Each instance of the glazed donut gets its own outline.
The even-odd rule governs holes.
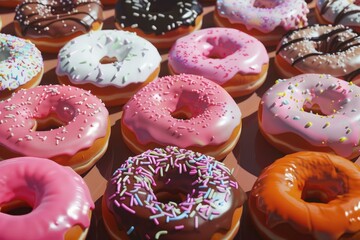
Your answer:
[[[284,239],[301,240],[305,239],[312,240],[359,239],[360,229],[358,221],[360,214],[358,207],[360,199],[359,189],[360,185],[360,170],[359,166],[339,156],[325,153],[313,152],[298,152],[279,159],[263,170],[250,193],[248,203],[249,211],[255,225],[260,233],[267,239]]]
[[[34,87],[40,83],[44,70],[43,58],[39,50],[29,41],[10,35],[0,33],[0,100],[10,97],[11,94],[21,89],[26,89]]]
[[[181,75],[167,76],[157,79],[150,83],[135,94],[124,107],[123,110],[121,129],[124,141],[131,150],[137,154],[156,147],[164,147],[168,145],[173,145],[209,155],[219,160],[223,159],[235,146],[239,138],[241,131],[241,113],[239,108],[232,98],[222,87],[211,81],[201,76],[182,74]]]
[[[5,159],[22,156],[31,156],[51,159],[60,164],[66,166],[70,166],[79,173],[83,173],[89,169],[106,151],[110,133],[110,126],[108,118],[108,112],[103,103],[97,98],[88,92],[75,87],[50,85],[48,86],[39,86],[30,90],[22,90],[12,95],[12,97],[0,103],[0,158]]]
[[[360,2],[357,0],[316,0],[315,14],[316,18],[320,23],[325,24],[335,24],[333,25],[341,24],[353,28],[356,32],[360,32]]]
[[[14,21],[15,31],[18,36],[24,38],[31,40],[41,51],[47,52],[56,53],[69,41],[75,37],[91,31],[101,30],[103,18],[102,6],[99,0],[25,0],[15,8],[15,17]]]
[[[257,38],[267,46],[276,45],[283,35],[288,31],[292,29],[296,29],[307,25],[308,21],[306,15],[309,11],[306,2],[303,0],[240,0],[218,0],[216,9],[214,15],[215,24],[222,27],[226,27],[235,28]]]
[[[120,105],[125,103],[141,88],[157,77],[160,69],[161,57],[156,48],[148,41],[129,32],[116,30],[102,30],[77,37],[65,45],[58,54],[58,61],[56,73],[60,82],[64,84],[77,86],[90,91],[104,101],[107,106]]]
[[[21,157],[7,160],[0,162],[1,185],[0,190],[0,230],[2,239],[21,240],[25,239],[32,240],[40,240],[57,239],[72,240],[85,239],[90,223],[91,213],[94,208],[94,204],[91,198],[89,190],[82,178],[71,169],[67,167],[63,167],[47,159],[31,157]],[[31,208],[31,212],[18,216],[14,216],[10,213],[20,211],[21,207]]]
[[[0,7],[15,8],[21,1],[22,0],[0,0]]]
[[[359,114],[358,108],[360,105],[360,88],[353,84],[327,75],[313,74],[302,74],[286,80],[280,80],[264,94],[261,100],[258,113],[259,126],[262,133],[269,142],[285,153],[306,150],[334,153],[350,160],[360,155],[359,139],[360,141],[360,125],[358,124]]]
[[[267,74],[269,59],[267,52],[263,44],[256,39],[235,29],[225,28],[208,28],[197,31],[177,40],[169,52],[168,61],[169,70],[173,74],[186,73],[200,75],[215,82],[223,87],[232,97],[236,97],[248,94],[254,91],[262,85],[266,78]]]
[[[216,161],[211,157],[191,151],[169,146],[163,149],[159,148],[147,151],[135,157],[131,157],[114,172],[113,176],[109,181],[103,199],[102,206],[105,225],[113,239],[170,239],[233,239],[239,229],[239,222],[242,212],[242,206],[247,196],[241,189],[227,167],[222,163]]]
[[[343,79],[358,84],[360,77],[360,41],[359,34],[346,27],[339,25],[334,26],[328,25],[314,25],[290,32],[283,37],[277,48],[275,62],[277,69],[281,76],[287,78],[304,73],[318,73],[329,74],[335,77]]]
[[[203,12],[202,7],[197,0],[178,0],[174,1],[162,0],[148,0],[146,1],[130,0],[118,1],[115,8],[115,25],[118,29],[135,32],[140,36],[150,41],[158,48],[170,48],[173,43],[179,38],[191,32],[201,28],[202,24]]]

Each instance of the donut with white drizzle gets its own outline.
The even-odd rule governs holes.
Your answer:
[[[360,155],[360,148],[359,144],[360,138],[359,110],[360,102],[360,87],[353,84],[329,75],[317,74],[303,74],[284,80],[280,80],[264,94],[260,103],[258,114],[259,125],[261,132],[268,141],[282,151],[287,153],[305,150],[317,151],[333,153],[349,159],[352,159]]]
[[[64,166],[70,166],[79,173],[83,173],[89,169],[106,151],[110,134],[110,126],[108,116],[108,112],[101,100],[87,91],[75,87],[54,85],[43,85],[27,90],[21,90],[12,95],[12,97],[4,101],[0,102],[0,158],[5,159],[23,156],[32,156],[50,159]]]
[[[60,51],[58,55],[58,61],[56,69],[56,73],[60,82],[64,84],[76,86],[90,91],[104,101],[107,106],[124,104],[141,88],[157,77],[160,70],[161,57],[158,51],[151,43],[131,32],[115,30],[102,30],[82,35],[68,42]]]
[[[114,239],[121,237],[121,239],[157,239],[161,238],[172,239],[233,239],[237,232],[237,228],[246,196],[226,166],[210,157],[203,154],[175,147],[169,146],[163,149],[159,148],[149,150],[135,157],[131,157],[115,171],[107,186],[103,199],[103,214],[106,227]]]

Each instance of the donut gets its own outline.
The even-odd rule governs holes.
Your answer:
[[[103,15],[102,6],[99,0],[24,0],[16,7],[15,12],[14,25],[17,36],[31,40],[40,50],[45,52],[56,53],[69,41],[75,37],[91,31],[101,30],[103,23]]]
[[[140,36],[147,39],[158,48],[170,48],[173,43],[179,38],[201,28],[202,25],[203,11],[202,7],[197,0],[178,0],[174,1],[162,0],[148,0],[146,1],[130,0],[118,1],[115,7],[115,25],[117,29],[135,32]]]
[[[124,142],[134,153],[140,153],[158,147],[164,147],[168,145],[173,145],[209,155],[219,160],[223,159],[235,146],[239,138],[241,131],[241,113],[239,108],[230,95],[219,85],[201,76],[185,74],[166,76],[153,81],[139,91],[124,105],[121,123],[121,130]]]
[[[20,0],[0,0],[0,7],[13,8],[14,8],[22,1]]]
[[[18,90],[31,88],[37,86],[40,82],[43,75],[44,69],[43,59],[41,54],[34,44],[29,41],[10,35],[0,33],[0,100],[10,97],[11,94]]]
[[[228,27],[235,28],[257,38],[267,46],[272,46],[277,44],[281,38],[281,36],[291,29],[296,29],[302,27],[307,26],[308,21],[306,16],[309,10],[305,1],[303,0],[239,0],[218,0],[216,3],[216,8],[214,14],[214,20],[216,25],[222,27]]]
[[[225,28],[208,28],[199,30],[177,40],[169,52],[168,61],[169,71],[173,74],[185,73],[190,74],[200,75],[215,82],[223,87],[233,97],[245,95],[254,91],[261,86],[266,79],[269,61],[269,57],[263,44],[255,38],[248,35],[235,29]]]
[[[21,240],[25,239],[32,240],[65,239],[66,240],[85,239],[90,223],[91,213],[94,208],[94,204],[91,198],[89,190],[87,186],[80,176],[68,167],[63,167],[48,159],[32,157],[19,157],[0,162],[0,173],[1,177],[0,196],[0,230],[2,239]],[[21,208],[32,211],[21,214]]]
[[[77,86],[90,91],[97,96],[104,101],[107,106],[120,105],[125,103],[141,88],[157,77],[160,69],[161,56],[155,47],[148,41],[129,32],[116,30],[102,30],[82,35],[68,42],[60,51],[58,55],[58,62],[56,72],[59,81],[63,84]]]
[[[319,152],[299,152],[282,157],[263,170],[254,185],[249,195],[248,208],[251,217],[258,231],[267,239],[287,239],[300,240],[307,239],[312,240],[359,239],[360,229],[358,221],[360,214],[358,207],[360,199],[359,189],[360,177],[360,170],[359,166],[337,155]]]
[[[101,100],[92,95],[87,91],[72,86],[44,85],[28,90],[21,90],[14,94],[7,100],[0,102],[0,158],[5,159],[24,156],[31,156],[50,159],[64,166],[71,166],[74,170],[80,174],[86,172],[105,152],[107,148],[110,132],[110,126],[108,116],[108,112]]]
[[[360,41],[359,34],[348,28],[341,25],[332,26],[330,25],[314,25],[290,32],[284,36],[278,45],[276,53],[275,62],[278,71],[282,77],[286,78],[305,73],[312,73],[329,74],[335,77],[350,81],[356,84],[360,84]]]
[[[305,150],[333,153],[349,159],[352,159],[360,155],[360,149],[359,145],[360,135],[360,125],[358,124],[359,114],[358,108],[360,105],[360,88],[353,84],[333,77],[329,75],[317,74],[302,74],[286,80],[280,80],[264,94],[259,105],[258,118],[260,131],[268,141],[281,151],[288,153]]]
[[[315,16],[319,23],[326,24],[331,24],[335,25],[340,24],[353,28],[356,32],[360,32],[360,4],[358,0],[317,0],[315,7]]]
[[[164,148],[157,148],[153,150],[149,150],[135,157],[131,157],[114,172],[113,176],[108,182],[102,202],[102,211],[106,228],[113,239],[233,239],[239,229],[239,222],[242,212],[242,208],[246,195],[231,174],[229,169],[223,164],[206,155],[188,150],[168,146]]]

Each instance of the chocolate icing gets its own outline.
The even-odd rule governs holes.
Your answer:
[[[203,12],[202,7],[197,0],[143,0],[118,0],[115,9],[115,14],[116,22],[123,28],[129,27],[138,28],[147,34],[152,34],[160,35],[183,26],[195,26],[196,18]]]
[[[349,4],[343,8],[336,17],[334,21],[334,24],[340,24],[343,19],[348,16],[351,15],[360,13],[360,11],[358,10],[348,10],[351,8],[352,4]],[[335,1],[333,0],[327,0],[329,1],[325,1],[324,4],[320,10],[320,14],[325,14],[331,6],[331,4]]]
[[[86,33],[90,30],[93,23],[96,22],[102,22],[103,18],[102,6],[99,0],[66,0],[62,1],[58,0],[48,0],[43,1],[37,0],[27,0],[18,5],[15,11],[15,17],[14,21],[18,21],[20,23],[22,35],[33,38],[48,37],[54,38],[67,36],[78,32]]]
[[[138,156],[129,158],[114,174],[112,179],[108,183],[105,195],[107,206],[116,219],[119,229],[128,233],[130,239],[155,239],[158,232],[165,231],[161,237],[168,239],[210,239],[213,234],[217,232],[225,233],[230,230],[234,211],[242,206],[246,198],[245,193],[238,187],[235,179],[224,165],[202,154],[175,147],[167,147],[163,149],[149,150]],[[178,204],[158,199],[158,192],[166,192],[181,195],[182,200],[177,199]],[[209,176],[209,181],[203,181]],[[152,199],[154,195],[158,201]],[[220,188],[227,189],[221,192]],[[213,190],[214,194],[208,194]],[[195,221],[198,221],[197,227]]]

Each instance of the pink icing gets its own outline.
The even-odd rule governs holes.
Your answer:
[[[225,17],[233,24],[239,23],[245,25],[248,30],[255,29],[265,33],[269,33],[279,26],[283,27],[286,30],[295,29],[299,27],[299,23],[303,22],[303,26],[307,26],[307,17],[306,15],[309,11],[306,2],[303,0],[217,0],[217,9],[220,16]]]
[[[21,90],[5,101],[0,102],[0,144],[12,151],[21,155],[48,158],[61,155],[67,155],[71,156],[83,149],[91,147],[94,141],[106,135],[108,124],[108,112],[101,100],[84,90],[75,87],[55,85],[39,86],[35,88],[27,90]],[[43,119],[51,115],[55,115],[57,119],[65,123],[65,125],[49,131],[39,131],[33,130],[36,119]]]
[[[163,145],[174,145],[183,148],[194,146],[218,145],[227,141],[236,127],[241,123],[241,112],[237,105],[230,95],[221,87],[215,83],[203,77],[194,75],[181,74],[179,75],[162,77],[150,83],[133,96],[124,107],[122,121],[130,130],[134,132],[139,142],[143,144],[153,143],[154,142]],[[183,108],[188,108],[192,115],[189,119],[179,119],[172,117],[172,113]]]
[[[263,131],[269,134],[293,133],[301,137],[310,143],[315,146],[329,146],[335,153],[344,157],[348,157],[352,154],[354,147],[358,146],[360,138],[359,112],[360,100],[360,88],[353,84],[327,75],[313,74],[304,74],[285,80],[280,80],[264,94],[261,102],[262,106],[262,126]],[[309,109],[314,104],[318,104],[322,113],[318,115],[314,113],[303,111],[304,106]]]
[[[88,189],[82,178],[78,175],[69,167],[63,167],[50,160],[46,159],[29,157],[22,157],[1,161],[0,164],[0,205],[6,204],[16,200],[22,200],[28,203],[33,209],[30,213],[19,216],[10,215],[5,213],[0,213],[0,230],[2,239],[22,240],[24,239],[35,240],[64,239],[65,234],[72,226],[79,225],[84,229],[89,227],[90,223],[89,215],[89,211],[95,208]]]
[[[268,64],[269,58],[266,50],[263,44],[253,37],[235,29],[225,28],[209,28],[194,32],[177,40],[169,53],[169,64],[176,73],[186,73],[200,75],[205,77],[221,85],[225,83],[232,78],[238,73],[243,74],[260,74],[263,64]],[[214,55],[221,58],[212,58]]]

